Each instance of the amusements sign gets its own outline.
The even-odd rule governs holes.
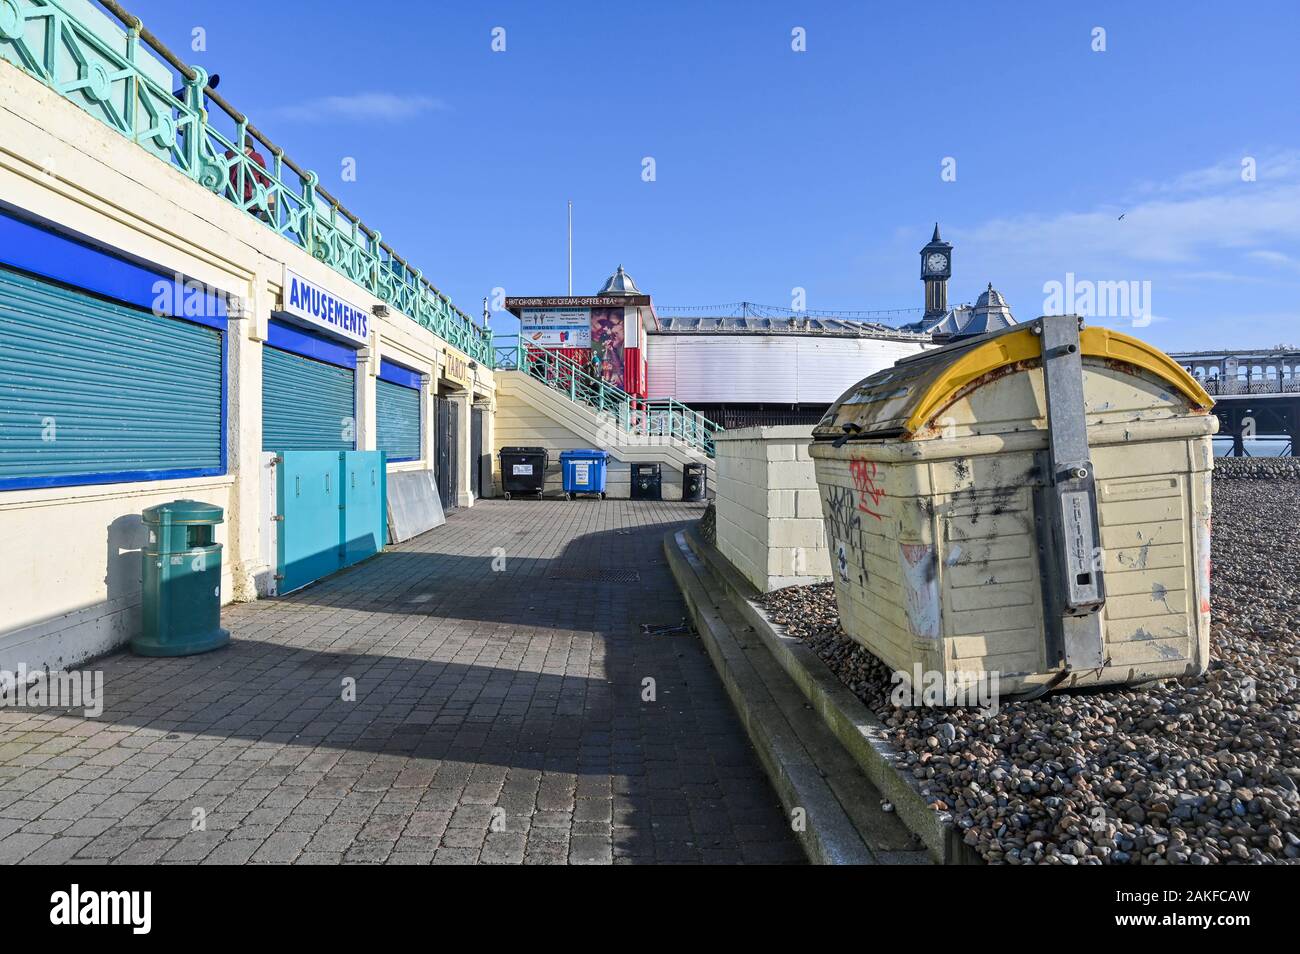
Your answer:
[[[284,269],[282,311],[305,322],[360,344],[367,344],[369,331],[369,312],[342,300],[294,272],[286,266]]]
[[[522,308],[520,314],[522,340],[527,344],[539,347],[566,348],[591,348],[591,308]]]

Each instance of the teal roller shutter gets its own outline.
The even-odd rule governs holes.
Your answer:
[[[159,316],[0,267],[0,487],[51,486],[224,473],[222,332],[212,327]]]
[[[381,379],[376,380],[377,450],[386,451],[388,462],[419,459],[421,451],[420,410],[420,391]]]
[[[355,398],[354,371],[269,347],[263,347],[263,372],[262,447],[269,451],[298,450],[355,450]]]

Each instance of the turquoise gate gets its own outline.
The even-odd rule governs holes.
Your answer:
[[[285,451],[276,453],[277,592],[283,595],[367,558],[382,550],[386,535],[386,454],[382,451]]]

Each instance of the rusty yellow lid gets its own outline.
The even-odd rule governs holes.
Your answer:
[[[940,412],[969,391],[1004,375],[1041,366],[1041,338],[1030,323],[979,336],[902,359],[892,367],[867,377],[841,396],[814,430],[814,439],[827,440],[850,434],[850,439],[894,437],[908,439],[925,429]],[[1185,398],[1191,407],[1203,411],[1213,406],[1213,400],[1187,371],[1159,349],[1128,335],[1101,327],[1087,327],[1079,333],[1082,356],[1107,360],[1156,377]]]

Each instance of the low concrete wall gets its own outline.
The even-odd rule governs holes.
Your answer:
[[[828,579],[831,569],[813,463],[807,450],[811,439],[811,426],[750,427],[721,433],[715,438],[717,478],[716,491],[717,549],[761,592]]]

